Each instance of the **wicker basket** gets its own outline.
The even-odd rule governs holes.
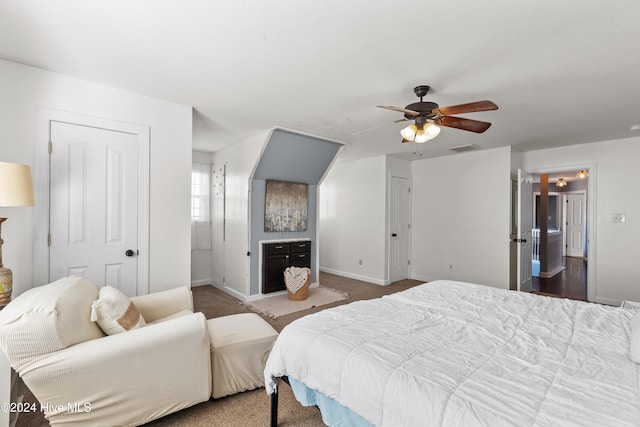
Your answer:
[[[308,295],[308,290],[310,285],[311,275],[312,274],[308,274],[307,278],[304,285],[294,294],[287,289],[288,295],[289,300],[297,301],[301,301],[306,299]]]

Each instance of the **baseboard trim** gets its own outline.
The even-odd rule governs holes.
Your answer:
[[[211,285],[212,283],[211,279],[199,279],[201,280],[197,280],[191,281],[191,287],[203,286],[207,285]]]
[[[593,302],[605,305],[618,306],[622,305],[622,300],[602,297],[596,297],[592,300],[589,300],[589,302]]]
[[[323,267],[320,267],[319,271],[346,277],[352,279],[359,280],[375,284],[385,286],[391,283],[387,280],[382,280],[365,276],[355,274]]]
[[[211,286],[215,287],[215,288],[236,298],[242,301],[248,301],[248,297],[245,295],[225,285],[221,285],[213,283]]]
[[[541,271],[539,273],[539,277],[544,278],[550,278],[554,276],[564,270],[566,268],[563,266],[559,266],[553,270],[549,272],[545,272]]]
[[[410,279],[423,281],[424,282],[430,282],[438,280],[442,280],[442,278],[438,277],[427,276],[419,275],[411,275]]]

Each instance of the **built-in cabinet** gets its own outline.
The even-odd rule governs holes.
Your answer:
[[[262,244],[263,261],[262,264],[262,293],[267,293],[286,290],[286,286],[284,280],[284,270],[290,266],[311,268],[311,240],[297,240],[295,241],[271,242]]]

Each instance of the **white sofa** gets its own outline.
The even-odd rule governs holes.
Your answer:
[[[104,426],[130,426],[142,424],[209,399],[211,395],[211,371],[210,342],[206,319],[202,313],[194,313],[190,288],[183,287],[131,299],[148,324],[141,328],[114,335],[106,336],[90,318],[92,302],[98,298],[98,288],[83,278],[68,277],[44,286],[34,288],[18,296],[0,312],[0,347],[13,367],[38,400],[45,415],[51,425]]]

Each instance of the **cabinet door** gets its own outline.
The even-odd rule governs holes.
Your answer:
[[[263,280],[263,293],[273,292],[287,289],[284,280],[284,271],[288,266],[288,261],[289,255],[281,254],[277,255],[266,256],[264,261]]]

